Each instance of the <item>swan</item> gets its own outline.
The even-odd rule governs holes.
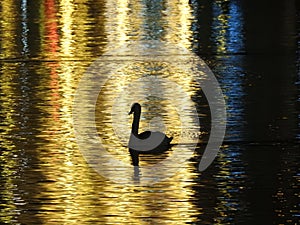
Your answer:
[[[158,154],[167,151],[171,146],[170,142],[172,141],[173,137],[167,137],[164,133],[160,132],[145,131],[139,134],[138,132],[139,128],[139,124],[141,112],[141,105],[138,103],[134,103],[131,108],[130,112],[127,114],[134,114],[133,118],[132,127],[131,133],[128,146],[129,148],[129,152],[131,156],[133,166],[139,166],[139,154]]]

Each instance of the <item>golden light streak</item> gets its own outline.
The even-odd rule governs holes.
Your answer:
[[[214,18],[213,24],[215,32],[214,37],[217,44],[216,50],[218,53],[222,53],[226,52],[227,48],[228,41],[226,35],[228,28],[229,28],[228,23],[229,22],[228,20],[229,16],[224,13],[220,13]],[[218,13],[216,9],[218,9],[222,12],[222,1],[216,1],[214,4],[214,5],[216,12],[214,13]]]
[[[0,209],[0,222],[12,224],[14,220],[14,213],[17,209],[16,202],[17,197],[15,193],[15,183],[14,181],[16,176],[15,172],[19,166],[18,161],[15,156],[18,153],[13,139],[14,131],[16,128],[17,121],[15,119],[15,115],[17,114],[15,92],[17,91],[13,80],[18,76],[16,71],[12,69],[11,64],[4,63],[1,65],[0,78],[0,98],[1,106],[0,108],[2,117],[0,129],[3,129],[0,136],[0,147],[1,155],[0,153],[1,177],[1,183],[0,194],[2,197],[2,204],[5,204],[4,208]],[[0,24],[1,38],[0,42],[1,48],[0,58],[8,59],[15,56],[14,54],[19,51],[15,37],[17,36],[17,24],[13,16],[17,10],[16,3],[12,0],[0,1],[0,7],[3,11],[0,15]]]
[[[60,0],[55,6],[57,11],[47,11],[52,15],[45,15],[46,10],[45,5],[41,4],[40,11],[43,16],[43,21],[40,26],[42,40],[41,47],[43,53],[51,62],[43,62],[36,72],[39,82],[35,88],[44,92],[39,95],[39,100],[46,104],[37,106],[46,117],[40,119],[40,133],[36,136],[42,140],[35,150],[39,162],[38,166],[46,182],[42,182],[39,184],[44,191],[38,194],[37,198],[46,200],[39,207],[40,212],[37,216],[45,224],[50,224],[54,222],[62,224],[83,224],[91,219],[109,218],[109,223],[148,224],[176,224],[194,222],[193,204],[187,200],[193,195],[193,190],[187,187],[188,181],[192,181],[194,174],[186,169],[181,170],[177,175],[160,183],[155,187],[126,187],[106,181],[88,167],[78,150],[73,132],[73,123],[71,111],[75,89],[80,78],[86,69],[88,62],[78,62],[65,59],[84,59],[88,61],[94,55],[88,46],[89,40],[89,34],[87,30],[95,27],[88,27],[86,21],[91,20],[88,11],[88,1],[80,1]],[[145,18],[139,13],[143,7],[141,2],[120,0],[116,2],[109,1],[105,3],[106,10],[105,31],[107,38],[109,49],[125,43],[129,40],[136,40],[146,35],[142,32],[141,25]],[[113,87],[114,94],[99,97],[102,101],[99,107],[101,109],[111,103],[116,95],[122,92],[122,87],[128,85],[133,80],[146,73],[158,74],[150,68],[164,67],[160,75],[169,77],[169,79],[179,84],[191,95],[195,92],[195,88],[191,86],[193,76],[168,65],[135,63],[135,65],[122,68],[117,72],[124,75],[117,79],[113,80],[110,87],[105,87],[107,91]],[[175,10],[164,15],[164,20],[168,21],[169,26],[166,38],[167,42],[179,44],[189,48],[190,9],[187,3],[182,0],[180,7],[176,6],[170,1],[167,6]],[[7,109],[7,120],[10,125],[16,123],[12,119],[15,112],[13,107],[14,102],[7,99],[9,95],[16,94],[10,77],[1,77],[1,84],[7,94],[2,101],[8,101]],[[13,30],[3,41],[8,50],[5,54],[5,58],[15,51],[15,44],[8,43],[15,34]],[[165,103],[161,103],[171,114],[169,123],[179,127],[178,118],[174,108]],[[103,116],[101,123],[100,132],[111,136],[110,120]],[[128,154],[126,149],[120,147],[115,151],[122,157]],[[2,73],[10,73],[11,68],[4,68]],[[6,7],[14,7],[13,0]],[[145,84],[145,88],[151,88],[151,84]],[[51,23],[50,18],[58,23]],[[146,128],[146,120],[142,124]],[[12,191],[12,186],[6,189]],[[7,12],[14,12],[10,8]],[[5,23],[12,23],[8,19]],[[101,26],[100,23],[93,26]]]
[[[159,188],[138,188],[139,192],[133,191],[131,187],[126,187],[120,188],[116,185],[102,186],[104,193],[111,193],[109,196],[112,202],[104,208],[103,214],[108,215],[116,215],[110,218],[110,222],[114,224],[120,223],[120,216],[124,217],[123,223],[138,224],[149,224],[145,221],[137,219],[140,218],[147,218],[154,223],[159,221],[162,224],[178,224],[183,221],[188,222],[193,222],[193,204],[187,201],[181,201],[178,199],[187,199],[192,195],[193,191],[183,187],[187,184],[178,180],[183,179],[188,180],[193,178],[193,174],[187,169],[183,169],[176,176],[161,184],[163,189],[170,184],[169,191],[159,192]],[[96,114],[96,122],[98,125],[98,131],[100,136],[110,151],[115,153],[115,157],[128,163],[130,163],[128,156],[128,149],[120,145],[119,139],[115,136],[110,114],[113,101],[122,93],[124,87],[128,86],[135,80],[146,74],[151,74],[151,68],[164,67],[164,71],[160,72],[160,76],[167,76],[170,80],[175,82],[191,95],[193,95],[197,88],[190,86],[193,82],[193,76],[177,69],[170,68],[170,65],[159,65],[159,61],[148,66],[147,63],[141,62],[119,68],[114,73],[114,78],[107,82],[99,96]],[[118,1],[117,4],[108,1],[106,5],[107,15],[105,26],[108,37],[108,46],[114,46],[115,48],[125,43],[133,37],[128,35],[136,32],[136,23],[132,22],[133,18],[129,18],[128,1]],[[191,47],[191,33],[190,29],[192,20],[191,11],[187,1],[182,1],[177,5],[171,1],[166,2],[168,14],[163,19],[167,21],[169,27],[162,27],[167,30],[165,38],[167,42],[174,43],[189,48]],[[170,121],[170,126],[175,129],[174,125],[178,119],[175,111],[166,104],[163,108],[169,112],[174,112]],[[131,9],[141,9],[145,6],[137,2],[131,2]],[[145,16],[140,12],[135,21],[139,23],[146,20]],[[147,128],[147,121],[141,121],[142,130]],[[127,54],[138,56],[134,49]],[[130,118],[128,118],[128,128],[130,131]],[[146,34],[143,33],[138,35],[140,39]],[[154,69],[151,75],[157,75]],[[158,211],[165,208],[169,211]],[[138,86],[135,92],[140,92]],[[101,202],[104,206],[106,201]],[[145,87],[150,88],[146,83]],[[112,48],[108,47],[107,51]]]
[[[79,177],[85,181],[85,174],[89,174],[89,169],[81,155],[77,147],[73,131],[72,106],[73,102],[73,98],[78,81],[84,72],[88,62],[81,62],[77,63],[69,60],[60,60],[67,58],[75,59],[80,55],[90,59],[92,52],[87,48],[89,37],[87,31],[90,27],[84,23],[90,21],[86,1],[77,2],[62,0],[58,5],[53,3],[56,1],[48,0],[46,5],[42,7],[44,10],[44,24],[41,24],[44,39],[42,45],[43,52],[53,61],[45,63],[46,67],[38,72],[41,78],[40,88],[43,89],[49,85],[50,89],[41,96],[49,104],[40,108],[50,117],[42,121],[44,129],[39,136],[46,141],[38,149],[41,166],[43,173],[47,180],[56,181],[53,183],[44,183],[41,187],[48,191],[41,193],[41,197],[53,199],[46,205],[41,205],[41,209],[47,212],[49,209],[54,210],[44,215],[39,215],[45,224],[49,224],[54,220],[70,224],[78,224],[78,221],[73,217],[83,218],[86,216],[87,210],[80,206],[84,200],[85,193],[90,191],[90,181],[82,182],[78,182]],[[51,74],[48,78],[42,74]],[[59,36],[59,28],[61,28],[61,32]],[[55,213],[56,209],[61,213]]]
[[[67,57],[73,57],[74,51],[73,41],[75,43],[74,36],[72,33],[74,28],[73,27],[74,17],[73,12],[74,14],[74,5],[72,0],[61,0],[60,5],[61,20],[60,21],[62,25],[61,26],[62,33],[61,38],[61,50],[64,56]]]
[[[1,20],[1,31],[2,29],[1,36],[1,46],[2,48],[0,54],[1,58],[9,58],[14,57],[15,52],[17,52],[17,44],[16,40],[17,32],[17,24],[14,17],[13,16],[17,10],[18,10],[16,6],[17,6],[13,0],[4,0],[6,1],[1,1],[1,12],[0,16]]]
[[[168,25],[166,28],[166,35],[167,41],[169,41],[175,44],[177,44],[188,49],[192,48],[191,47],[191,42],[192,34],[191,30],[192,16],[191,9],[189,4],[187,0],[174,1],[170,0],[166,2],[168,12],[168,16],[166,18]]]
[[[136,24],[134,23],[130,23],[129,12],[128,3],[129,5],[129,0],[117,0],[115,1],[107,1],[105,2],[106,6],[106,10],[105,17],[106,17],[105,24],[105,34],[107,35],[107,39],[108,43],[107,50],[115,48],[119,46],[122,46],[128,39],[129,41],[128,33],[130,32],[130,28],[131,24]],[[133,4],[136,5],[136,3]]]

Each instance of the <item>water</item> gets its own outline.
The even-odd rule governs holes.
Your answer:
[[[259,1],[189,1],[63,1],[25,1],[2,0],[0,4],[0,192],[0,224],[251,224],[297,224],[299,219],[299,117],[299,24],[299,16],[295,8],[295,0],[269,4]],[[128,65],[117,70],[118,77],[107,84],[97,99],[95,122],[97,132],[116,159],[121,160],[129,169],[119,173],[119,178],[129,179],[134,174],[130,166],[130,159],[125,146],[132,119],[126,115],[133,98],[144,104],[141,131],[150,127],[163,130],[178,143],[181,124],[173,102],[162,98],[145,97],[145,90],[178,99],[178,94],[162,82],[157,90],[149,82],[127,95],[120,95],[121,87],[140,77],[149,76],[161,76],[178,83],[192,98],[198,111],[201,135],[195,153],[182,163],[180,172],[152,185],[142,186],[137,182],[130,185],[115,183],[106,177],[100,176],[86,161],[76,141],[72,112],[74,97],[80,81],[93,61],[121,46],[141,42],[158,41],[168,46],[179,45],[200,56],[216,75],[225,96],[227,109],[227,128],[225,140],[216,159],[206,171],[198,172],[198,165],[210,132],[210,112],[205,94],[198,86],[196,77],[160,61],[153,63],[141,60],[136,62],[125,59]],[[141,167],[152,166],[177,153],[173,150],[162,156],[141,157]],[[114,132],[111,120],[119,121],[119,129]],[[118,106],[112,118],[109,112],[114,103]],[[111,62],[108,55],[103,61],[106,67]],[[175,53],[167,56],[165,60],[177,58]],[[187,109],[185,118],[189,118],[191,111]],[[115,139],[115,133],[121,136],[121,141]],[[95,82],[91,82],[86,89],[92,88]],[[130,55],[135,55],[138,50],[132,50]],[[140,179],[146,173],[142,169]]]

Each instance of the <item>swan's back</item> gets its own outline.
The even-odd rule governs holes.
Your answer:
[[[171,145],[170,144],[171,140],[172,141],[173,137],[167,137],[164,133],[160,132],[156,132],[146,131],[141,133],[136,137],[135,135],[130,137],[129,146],[131,149],[140,153],[146,154],[150,154],[163,152],[169,149]]]

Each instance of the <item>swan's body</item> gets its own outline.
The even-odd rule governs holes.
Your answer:
[[[134,114],[134,117],[132,125],[132,129],[130,138],[129,143],[129,151],[132,159],[132,163],[134,166],[138,166],[139,162],[139,154],[158,154],[164,152],[170,148],[171,147],[170,142],[172,141],[173,137],[167,137],[164,133],[160,132],[158,132],[146,131],[139,134],[138,131],[139,127],[139,123],[141,112],[141,107],[139,103],[134,103],[129,114]]]

